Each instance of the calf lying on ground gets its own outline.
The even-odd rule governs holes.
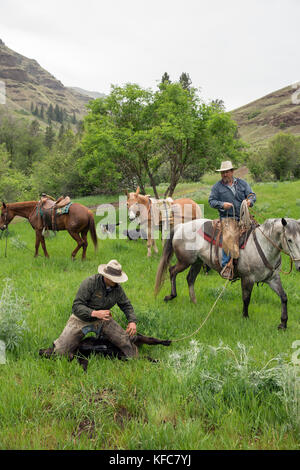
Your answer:
[[[82,339],[77,350],[74,352],[68,354],[68,360],[71,361],[76,358],[78,362],[86,372],[88,365],[88,357],[92,354],[100,354],[107,357],[116,358],[123,360],[125,359],[125,355],[121,351],[121,350],[114,345],[101,334],[98,336],[90,336]],[[130,340],[138,347],[144,344],[169,346],[172,342],[169,340],[160,340],[156,338],[147,336],[140,334],[138,334]],[[56,356],[54,352],[54,348],[40,349],[38,354],[42,357],[48,358]],[[151,358],[147,356],[147,359],[154,362]]]

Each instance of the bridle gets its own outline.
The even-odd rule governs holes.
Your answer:
[[[6,209],[8,208],[4,209],[1,215],[2,216],[4,220],[3,229],[6,230],[8,225],[8,209]]]
[[[133,208],[135,209],[135,205],[136,206],[138,210],[139,206],[141,206],[146,207],[148,216],[150,211],[151,201],[149,197],[146,205],[140,202],[136,201],[129,207],[127,205],[128,210],[134,212],[135,216],[135,220],[136,219],[141,215],[140,210],[134,211]],[[146,220],[149,220],[147,219],[143,220],[142,219],[141,223],[145,223]]]
[[[284,274],[289,274],[292,270],[292,266],[293,262],[295,262],[300,261],[300,258],[294,258],[293,255],[292,250],[289,243],[286,234],[285,229],[283,226],[282,238],[285,242],[287,247],[288,247],[288,252],[281,248],[269,237],[263,232],[259,226],[257,228],[272,245],[279,251],[287,255],[290,259],[290,268],[289,272],[280,271]]]

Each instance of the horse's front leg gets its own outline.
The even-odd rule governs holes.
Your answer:
[[[43,235],[41,235],[41,243],[44,253],[45,257],[49,258],[49,255],[47,251],[46,246],[45,239]]]
[[[253,290],[254,282],[251,281],[247,278],[242,278],[241,281],[242,292],[243,304],[243,315],[244,319],[249,317],[248,312],[248,307],[250,302],[252,290]]]
[[[152,230],[151,219],[148,219],[148,226],[147,243],[147,248],[148,252],[147,253],[147,257],[151,257],[151,248],[153,243],[152,236]]]
[[[39,246],[41,242],[42,238],[42,231],[38,230],[36,230],[36,235],[35,248],[35,252],[34,257],[36,258],[38,255]]]
[[[158,254],[158,250],[155,239],[154,237],[152,241],[153,248],[155,253]]]
[[[287,311],[287,296],[282,286],[281,280],[279,274],[275,275],[270,281],[266,281],[267,283],[274,292],[280,297],[281,301],[281,322],[278,327],[278,329],[286,329],[287,327],[288,314]]]

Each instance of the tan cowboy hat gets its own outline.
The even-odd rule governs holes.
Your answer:
[[[127,281],[128,279],[126,273],[122,271],[122,267],[120,263],[116,260],[111,260],[106,264],[102,264],[98,266],[98,273],[99,273],[116,283],[122,283]]]
[[[221,163],[221,168],[214,171],[220,172],[224,171],[233,170],[236,168],[234,167],[233,166],[231,161],[224,161],[222,162]]]

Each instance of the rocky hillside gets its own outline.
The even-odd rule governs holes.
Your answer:
[[[288,86],[265,96],[231,112],[231,116],[238,123],[239,133],[242,139],[253,146],[258,146],[265,145],[268,139],[277,133],[282,131],[292,133],[296,135],[300,135],[300,85],[298,86]]]
[[[6,108],[10,111],[31,115],[32,110],[36,109],[41,110],[46,113],[51,104],[53,109],[57,106],[60,110],[64,110],[65,116],[74,119],[74,114],[78,122],[86,113],[86,105],[91,98],[75,89],[67,88],[58,80],[52,75],[41,67],[36,60],[29,59],[21,55],[10,49],[0,40],[0,80],[5,82],[6,94]]]

